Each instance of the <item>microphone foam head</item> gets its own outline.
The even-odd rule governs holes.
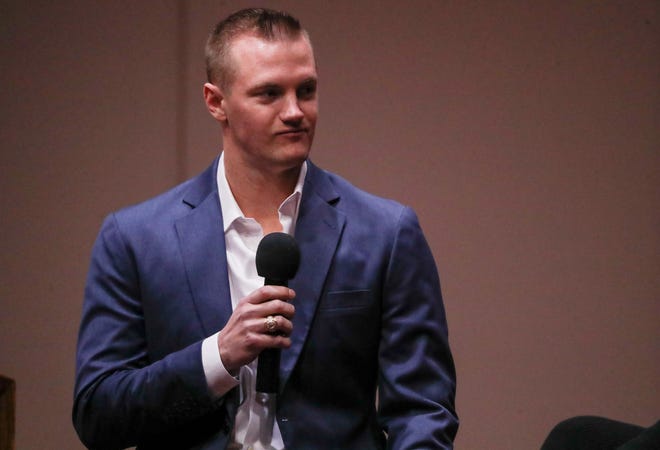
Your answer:
[[[258,246],[256,254],[256,264],[258,275],[271,280],[288,280],[294,277],[298,269],[300,258],[300,254],[298,246],[294,238],[286,233],[279,232],[275,232],[267,235],[261,240]]]

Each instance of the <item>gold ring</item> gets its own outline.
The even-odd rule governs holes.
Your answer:
[[[277,321],[275,317],[271,315],[269,315],[265,320],[264,324],[267,332],[272,333],[276,331],[278,325]]]

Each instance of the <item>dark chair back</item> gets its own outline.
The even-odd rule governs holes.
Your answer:
[[[15,422],[15,382],[11,379],[0,375],[0,450],[14,450]]]
[[[660,450],[660,422],[647,428],[602,417],[590,416],[579,416],[562,421],[554,427],[542,445],[541,450]]]

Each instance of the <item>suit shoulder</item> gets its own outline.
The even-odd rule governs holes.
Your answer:
[[[358,213],[370,216],[378,220],[383,220],[387,221],[398,220],[407,210],[413,212],[410,208],[395,200],[379,196],[366,191],[356,186],[347,180],[340,176],[331,172],[325,171],[340,197],[337,208],[352,215]]]

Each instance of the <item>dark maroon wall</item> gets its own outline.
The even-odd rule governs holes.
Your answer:
[[[658,419],[660,364],[660,150],[660,4],[656,1],[412,1],[254,2],[234,1],[91,2],[70,0],[56,2],[7,0],[0,7],[0,114],[1,175],[0,372],[17,380],[17,449],[81,448],[70,424],[74,347],[89,252],[103,216],[112,210],[148,197],[203,169],[219,150],[219,131],[202,104],[202,45],[208,29],[220,17],[241,6],[261,4],[288,9],[302,19],[314,42],[320,73],[321,116],[312,158],[316,163],[341,174],[363,188],[412,205],[418,213],[439,265],[459,379],[457,404],[462,423],[456,448],[505,450],[537,448],[553,424],[573,414],[597,414],[646,425]]]

